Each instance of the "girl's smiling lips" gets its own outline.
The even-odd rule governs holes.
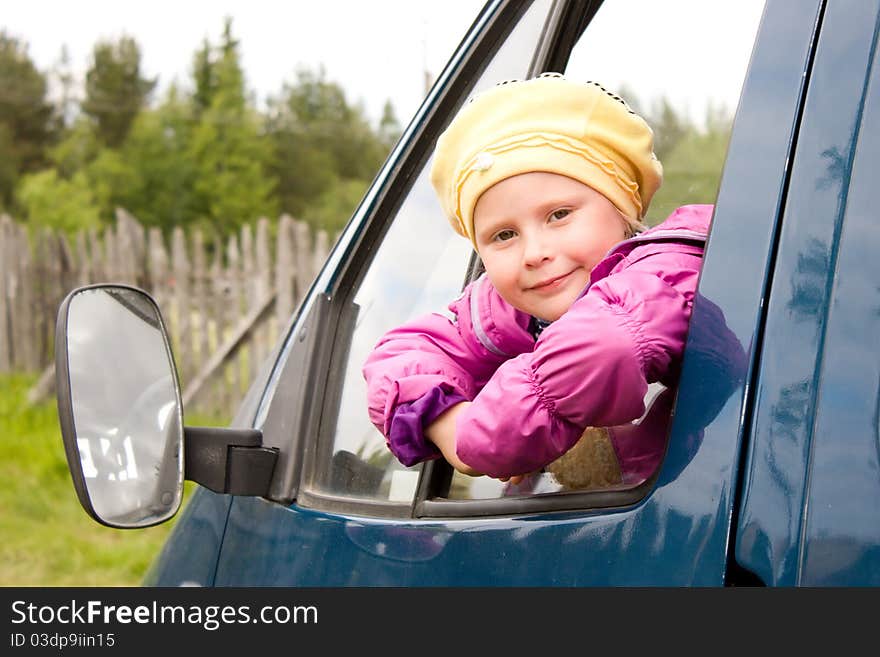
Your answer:
[[[548,291],[560,286],[573,272],[574,270],[567,273],[542,281],[526,289],[529,291]]]

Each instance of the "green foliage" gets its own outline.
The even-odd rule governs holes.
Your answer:
[[[19,163],[15,147],[14,138],[8,125],[0,123],[0,211],[10,209],[13,191],[19,178]]]
[[[65,154],[86,151],[77,168],[85,172],[91,184],[103,220],[112,221],[116,207],[124,207],[147,226],[158,226],[169,232],[175,225],[189,223],[193,213],[193,191],[194,167],[187,154],[191,124],[189,106],[179,98],[176,88],[172,87],[161,105],[155,110],[141,112],[136,118],[126,139],[119,149],[100,148],[96,141],[84,138],[73,144],[80,144],[84,148],[56,148],[59,158]]]
[[[6,208],[12,207],[15,184],[20,174],[37,171],[46,165],[46,150],[54,138],[54,111],[47,99],[47,84],[45,76],[37,70],[27,52],[27,45],[0,30],[0,156],[5,161],[0,173],[0,205]]]
[[[114,220],[116,207],[124,207],[145,224],[169,232],[173,227],[199,225],[221,238],[262,216],[274,218],[283,211],[333,233],[346,223],[385,157],[400,136],[400,126],[389,101],[375,130],[370,124],[361,105],[350,103],[339,85],[326,79],[324,71],[301,69],[264,111],[259,111],[247,89],[231,19],[227,18],[218,45],[205,39],[192,58],[192,91],[185,95],[173,86],[159,105],[151,108],[147,102],[156,81],[144,78],[140,69],[141,51],[134,39],[126,36],[96,43],[86,81],[85,96],[77,116],[65,52],[55,74],[62,90],[57,112],[45,100],[46,81],[26,58],[26,47],[4,35],[0,55],[0,73],[17,66],[16,79],[30,90],[27,106],[0,107],[0,210],[21,202],[13,211],[34,225],[61,226],[68,230]],[[20,120],[20,116],[39,117],[44,130],[39,141],[40,167],[25,167],[25,132],[2,118]],[[58,140],[52,140],[52,126],[64,128]]]
[[[92,186],[84,171],[77,172],[69,181],[59,177],[55,169],[49,169],[23,176],[18,189],[17,200],[28,218],[29,225],[33,228],[42,227],[64,230],[71,235],[78,230],[98,226],[100,222],[100,211],[98,203],[92,191]]]
[[[678,109],[664,96],[652,100],[649,104],[642,101],[633,90],[625,89],[620,92],[632,109],[647,121],[654,133],[654,151],[663,166],[663,183],[651,202],[646,222],[649,226],[658,224],[678,207],[687,204],[710,204],[715,202],[732,125],[732,117],[724,105],[708,105],[702,126],[694,123],[687,113]]]
[[[361,180],[345,180],[336,182],[310,204],[301,219],[306,222],[315,229],[322,228],[332,235],[339,232],[345,225],[361,200],[367,189],[368,183]]]
[[[192,99],[196,116],[200,116],[211,104],[217,85],[215,70],[212,60],[212,49],[208,40],[204,39],[201,48],[194,54],[192,68],[192,76],[195,88]]]
[[[379,122],[378,137],[386,150],[390,151],[398,140],[401,134],[401,127],[397,118],[392,104],[390,100],[386,100],[383,109],[382,115]]]
[[[335,231],[346,223],[391,147],[399,136],[399,128],[390,103],[386,104],[377,132],[372,129],[361,107],[349,103],[342,88],[327,79],[323,69],[316,72],[300,68],[293,84],[285,84],[280,98],[270,100],[268,131],[276,152],[273,171],[278,180],[278,194],[282,210],[317,227]]]
[[[102,219],[105,223],[112,223],[114,216],[114,209],[118,206],[123,206],[127,193],[139,186],[139,182],[136,173],[131,165],[118,150],[103,148],[98,153],[96,157],[87,165],[83,171],[77,172],[74,177],[84,174],[89,183]]]
[[[97,133],[103,143],[112,148],[120,146],[125,138],[135,117],[145,104],[156,82],[142,77],[140,67],[140,48],[132,37],[123,36],[116,41],[101,41],[94,46],[91,65],[86,75],[86,97],[82,104],[82,111],[94,120],[97,127]]]
[[[664,180],[650,207],[650,224],[659,223],[678,206],[693,203],[715,203],[730,134],[731,120],[723,109],[717,110],[711,109],[707,116],[706,126],[702,131],[689,124],[662,160],[664,171]]]
[[[655,224],[663,220],[677,207],[691,203],[714,203],[718,192],[721,170],[727,149],[728,132],[712,132],[704,133],[690,132],[681,140],[663,162],[663,184],[651,203],[650,214],[652,220],[648,223]]]
[[[92,122],[85,117],[80,117],[66,132],[63,137],[49,152],[49,157],[61,177],[70,178],[77,172],[85,169],[87,165],[97,157],[102,147],[99,141]]]
[[[154,111],[142,112],[135,121],[130,133],[121,150],[123,159],[134,173],[129,185],[121,191],[114,203],[127,209],[146,225],[160,227],[168,234],[175,225],[185,225],[191,221],[195,213],[194,183],[196,171],[195,164],[187,154],[193,130],[191,106],[179,93],[175,87],[171,87],[161,105]]]
[[[276,216],[279,205],[274,194],[275,182],[268,173],[272,154],[271,146],[262,133],[260,116],[248,105],[245,92],[244,76],[240,65],[237,42],[232,39],[231,22],[227,20],[224,39],[212,64],[216,83],[208,106],[201,115],[189,145],[188,154],[194,166],[193,190],[196,216],[217,232],[227,234],[259,216]]]
[[[655,133],[654,150],[658,158],[663,161],[685,135],[694,131],[694,126],[690,124],[686,117],[681,116],[674,108],[665,96],[655,101],[648,120]]]

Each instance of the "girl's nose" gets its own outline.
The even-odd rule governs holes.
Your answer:
[[[552,246],[542,231],[538,230],[530,233],[524,236],[524,241],[523,262],[526,267],[535,267],[552,258]]]

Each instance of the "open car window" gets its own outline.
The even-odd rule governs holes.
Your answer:
[[[299,504],[320,508],[351,509],[370,505],[376,515],[409,516],[421,481],[431,489],[429,496],[458,502],[513,497],[521,498],[584,490],[620,491],[642,483],[614,478],[615,454],[607,427],[590,428],[581,443],[561,461],[515,486],[486,477],[465,477],[436,462],[407,468],[396,461],[366,414],[366,386],[360,369],[383,332],[426,312],[444,312],[474,269],[470,245],[450,229],[428,180],[430,158],[422,154],[415,172],[405,179],[411,181],[368,262],[360,264],[348,311],[344,309],[331,362],[331,382],[325,398],[318,439],[306,455]],[[752,0],[729,7],[724,15],[693,0],[664,3],[661,10],[648,0],[602,3],[572,47],[561,40],[555,47],[571,51],[553,54],[549,59],[569,62],[563,71],[569,79],[594,80],[621,96],[650,122],[655,132],[657,153],[665,167],[665,182],[654,199],[646,222],[653,226],[682,203],[714,203],[726,154],[727,141],[763,7],[763,0]],[[534,63],[553,3],[547,0],[532,3],[459,101],[501,81],[537,73]],[[615,431],[643,433],[665,442],[675,392],[653,384],[648,391],[645,416]],[[717,80],[700,66],[709,59]],[[454,112],[442,118],[448,124]]]
[[[764,5],[764,0],[721,4],[687,0],[659,3],[648,0],[624,0],[603,3],[573,46],[564,73],[572,80],[594,81],[619,96],[648,121],[655,133],[655,151],[664,168],[664,182],[652,201],[645,222],[649,227],[661,223],[675,208],[691,203],[715,203],[736,108]],[[487,477],[476,478],[454,473],[447,497],[454,500],[483,499],[585,490],[615,490],[631,488],[644,482],[651,472],[637,479],[621,478],[610,433],[633,435],[634,439],[665,443],[675,391],[653,383],[646,394],[646,413],[633,423],[618,427],[590,427],[571,451],[554,463],[515,486]]]

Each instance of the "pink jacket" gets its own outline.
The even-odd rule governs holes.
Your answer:
[[[641,418],[645,410],[644,401],[649,383],[659,382],[671,388],[677,381],[705,242],[713,205],[681,206],[661,224],[615,246],[593,270],[588,285],[568,311],[535,337],[530,330],[533,318],[506,303],[484,275],[466,287],[462,294],[449,305],[455,321],[437,313],[418,318],[384,334],[362,367],[368,389],[368,410],[371,421],[384,435],[391,451],[407,465],[440,455],[435,446],[424,439],[420,430],[453,404],[466,400],[474,402],[457,419],[456,442],[459,459],[477,470],[496,478],[536,471],[571,449],[587,426],[616,426]],[[639,463],[638,446],[628,445],[625,456],[615,443],[625,476],[628,462]],[[656,444],[644,448],[656,452]]]

